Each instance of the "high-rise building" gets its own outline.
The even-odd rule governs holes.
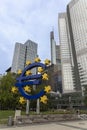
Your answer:
[[[63,13],[59,14],[59,36],[61,47],[61,55],[62,73],[62,82],[66,82],[66,76],[69,82],[70,77],[71,77],[72,81],[72,83],[71,90],[75,88],[76,91],[81,91],[81,87],[84,87],[82,86],[87,85],[87,27],[87,0],[73,0],[67,5],[67,9],[66,13]],[[63,64],[65,61],[67,65],[67,72],[64,71],[66,71],[66,67],[64,68],[63,69]],[[70,76],[68,76],[69,71],[70,71],[71,74],[69,74]],[[64,87],[66,88],[63,83],[63,89]],[[64,59],[66,56],[67,60]],[[69,61],[69,65],[68,63]],[[68,86],[68,82],[67,83]]]
[[[70,42],[69,35],[68,27],[67,22],[67,18],[66,13],[60,13],[59,16],[59,38],[60,46],[61,60],[61,64],[62,78],[62,85],[63,93],[67,93],[73,91],[74,89],[73,74],[72,65],[73,67],[73,61],[71,59],[71,55],[69,43]]]
[[[54,38],[54,32],[52,30],[50,33],[50,37],[51,51],[51,63],[55,65],[58,65],[58,70],[61,70],[61,65],[60,52],[60,45],[56,45],[56,42]]]
[[[56,45],[56,63],[58,66],[58,70],[62,71],[61,70],[61,63],[60,50],[60,45]]]
[[[50,37],[51,49],[51,62],[52,64],[56,64],[56,43],[54,39],[54,32],[52,32],[54,31],[50,32]]]
[[[15,46],[13,60],[12,65],[11,72],[18,73],[16,72],[20,69],[23,70],[25,66],[26,61],[29,60],[32,62],[34,62],[34,60],[37,56],[37,43],[34,42],[30,40],[26,41],[24,44],[20,43],[16,43]]]
[[[71,43],[73,55],[73,59],[75,68],[75,70],[77,73],[77,81],[79,85],[78,87],[80,88],[79,77],[80,77],[81,86],[87,85],[87,0],[74,0],[70,2],[67,6],[67,15],[69,27],[69,31],[70,35]],[[79,70],[79,75],[78,73]]]
[[[50,33],[50,37],[51,51],[51,64],[52,64],[50,68],[48,69],[50,70],[52,74],[51,73],[50,83],[52,87],[53,91],[58,91],[62,93],[62,83],[61,78],[62,80],[61,75],[61,66],[60,51],[60,45],[56,45],[56,43],[54,37],[54,33],[52,30]]]

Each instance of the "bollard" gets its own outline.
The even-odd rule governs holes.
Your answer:
[[[8,124],[6,125],[11,126],[13,125],[13,120],[12,116],[9,116],[8,119]]]

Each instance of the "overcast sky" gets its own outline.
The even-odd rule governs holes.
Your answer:
[[[60,12],[64,12],[66,9],[66,5],[71,1],[69,0],[0,0],[0,75],[1,73],[3,74],[7,68],[11,66],[13,57],[15,43],[17,42],[24,43],[29,39],[38,43],[38,53],[41,59],[44,60],[47,58],[51,59],[50,58],[50,31],[54,30],[55,38],[57,45],[58,43],[58,13]]]

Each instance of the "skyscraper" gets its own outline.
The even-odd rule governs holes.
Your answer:
[[[73,65],[73,61],[71,60],[71,56],[72,56],[70,51],[70,47],[69,43],[70,41],[69,36],[69,32],[67,22],[67,17],[66,13],[60,13],[59,16],[59,38],[60,46],[61,60],[61,64],[62,78],[62,85],[63,93],[65,93],[70,92],[74,90],[73,73],[72,67]]]
[[[60,45],[56,45],[56,63],[58,66],[58,70],[62,71],[61,70],[61,63],[60,50]]]
[[[67,6],[67,15],[69,26],[69,30],[71,42],[72,49],[73,55],[74,66],[76,67],[75,70],[76,72],[77,70],[77,75],[79,70],[79,75],[80,76],[76,75],[78,79],[79,82],[79,76],[80,78],[81,86],[87,85],[87,0],[74,0],[70,2]],[[80,83],[79,86],[77,87],[80,87]],[[77,68],[78,66],[78,70]]]
[[[67,9],[66,13],[63,13],[59,14],[59,36],[61,47],[61,53],[62,67],[63,65],[63,59],[66,55],[67,59],[69,55],[70,58],[69,58],[71,62],[70,63],[71,68],[69,69],[68,67],[68,70],[71,70],[71,72],[73,84],[72,83],[73,89],[74,87],[76,91],[80,91],[82,86],[87,85],[87,27],[87,0],[73,0],[67,5]],[[65,69],[62,68],[63,83],[65,81],[64,77],[67,77],[68,75],[68,73],[64,73]],[[68,52],[66,49],[66,43],[68,47]],[[65,56],[62,54],[65,52],[66,50],[66,52]],[[67,61],[66,61],[67,63],[69,62]]]
[[[16,72],[20,69],[23,70],[25,66],[26,61],[29,60],[32,62],[34,62],[35,57],[37,57],[37,43],[34,42],[30,40],[26,41],[24,44],[20,43],[16,43],[15,46],[13,59],[12,64],[11,72],[18,73]]]
[[[50,37],[51,51],[51,64],[52,64],[50,68],[48,69],[50,70],[52,74],[51,75],[50,83],[54,91],[58,91],[62,93],[62,89],[61,74],[61,66],[60,51],[60,45],[56,45],[56,43],[54,37],[54,33],[52,30],[50,33]]]
[[[50,33],[50,38],[51,52],[51,63],[55,65],[58,65],[58,69],[61,70],[60,61],[61,63],[60,54],[60,45],[56,45],[56,42],[54,38],[54,32],[52,30]]]
[[[51,49],[51,62],[52,64],[56,64],[56,43],[54,39],[54,32],[52,32],[54,31],[50,32],[50,37]]]

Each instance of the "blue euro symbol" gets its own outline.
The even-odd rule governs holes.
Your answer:
[[[24,91],[23,87],[25,87],[27,85],[37,85],[41,84],[42,78],[42,74],[38,74],[26,76],[25,74],[27,70],[30,70],[36,67],[41,67],[45,70],[46,69],[46,65],[42,63],[36,62],[34,63],[33,63],[29,65],[25,68],[20,76],[16,79],[17,81],[15,85],[17,88],[18,86],[19,91],[22,95],[24,98],[25,96],[25,98],[30,100],[31,99],[37,99],[44,95],[45,94],[44,90],[41,90],[38,94],[32,95],[29,94]]]

